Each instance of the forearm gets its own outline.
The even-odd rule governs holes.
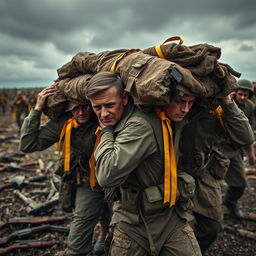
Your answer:
[[[254,139],[254,135],[248,119],[245,115],[243,111],[239,109],[235,102],[232,102],[228,104],[223,104],[221,105],[223,110],[223,118],[226,130],[229,135],[233,141],[239,145],[243,146],[248,145],[253,143]]]
[[[128,176],[137,166],[141,161],[151,154],[157,150],[152,139],[152,128],[144,126],[138,123],[136,124],[132,124],[128,127],[122,131],[114,139],[114,134],[109,131],[102,135],[100,143],[97,148],[95,152],[96,166],[96,176],[99,183],[102,187],[106,187],[117,186],[125,182]]]
[[[53,144],[57,141],[58,141],[58,135],[49,129],[48,125],[40,126],[41,112],[42,111],[37,111],[32,109],[29,114],[25,119],[22,126],[21,131],[20,144],[19,146],[21,151],[26,152],[28,153],[37,151],[41,151],[47,148]]]

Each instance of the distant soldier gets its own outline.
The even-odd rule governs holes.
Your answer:
[[[222,196],[221,185],[229,166],[230,160],[224,154],[222,147],[227,144],[235,143],[237,148],[250,144],[254,138],[250,125],[246,116],[237,106],[230,96],[228,96],[220,101],[220,106],[213,110],[203,106],[196,102],[188,115],[188,123],[183,129],[181,144],[181,155],[179,163],[179,168],[191,174],[195,179],[196,185],[195,194],[193,197],[194,208],[193,206],[193,214],[195,218],[194,228],[195,234],[200,246],[203,255],[210,246],[216,239],[219,231],[221,230],[223,214],[222,213]]]
[[[244,214],[237,206],[237,202],[242,196],[247,185],[247,182],[244,170],[243,155],[243,151],[233,147],[233,155],[230,159],[230,164],[225,180],[228,185],[228,188],[224,200],[224,204],[229,210],[231,214],[235,217],[240,220],[244,218]],[[234,96],[234,99],[239,108],[243,111],[249,120],[250,124],[253,129],[254,126],[254,120],[255,106],[253,102],[249,100],[252,95],[254,91],[252,84],[249,80],[243,79],[238,81],[239,87]],[[248,154],[249,164],[254,165],[255,163],[255,153],[253,144],[250,144],[246,149]]]
[[[35,92],[31,91],[28,96],[28,99],[29,111],[35,106],[37,98]]]
[[[28,113],[28,104],[21,92],[18,92],[16,97],[12,105],[12,111],[15,115],[15,119],[20,131],[22,125],[24,120]]]

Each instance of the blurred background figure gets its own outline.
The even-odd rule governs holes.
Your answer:
[[[243,158],[246,154],[248,157],[248,161],[250,165],[255,165],[256,160],[255,155],[254,145],[250,144],[249,146],[244,149],[238,150],[234,150],[237,151],[231,159],[230,157],[230,165],[226,175],[225,180],[228,185],[228,188],[224,200],[224,204],[235,218],[242,220],[244,216],[243,212],[237,207],[237,203],[239,199],[243,196],[245,189],[247,185],[247,181],[246,176],[244,170],[244,163]],[[238,80],[239,88],[237,89],[233,99],[241,110],[242,110],[248,119],[253,130],[255,129],[255,105],[250,99],[254,93],[254,89],[252,84],[249,80],[245,79]]]
[[[17,95],[12,104],[12,108],[13,120],[14,118],[18,126],[20,132],[21,127],[25,118],[28,114],[28,105],[27,101],[23,95],[22,96],[22,92],[18,91],[17,94]]]
[[[0,92],[0,110],[2,115],[5,115],[7,110],[8,100],[7,96],[4,92]]]

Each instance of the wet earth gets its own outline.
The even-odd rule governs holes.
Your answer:
[[[6,184],[12,178],[19,176],[23,176],[28,180],[36,176],[46,176],[47,178],[41,181],[2,189],[0,191],[0,220],[6,222],[12,218],[28,216],[29,209],[26,203],[21,200],[18,196],[19,192],[28,198],[39,204],[45,204],[57,197],[59,183],[59,179],[54,173],[54,165],[58,159],[58,153],[55,145],[44,151],[29,154],[25,154],[19,151],[19,135],[18,128],[10,113],[5,114],[7,115],[0,114],[0,184]],[[10,225],[0,228],[0,238],[7,237],[6,243],[0,243],[0,255],[25,255],[42,256],[50,255],[63,256],[67,241],[68,227],[69,227],[71,215],[62,212],[58,203],[43,211],[38,215],[51,216],[65,216],[66,220],[52,222],[50,225],[60,227],[64,229],[48,228],[44,230],[25,235],[24,233],[19,236],[12,232],[34,226],[26,224],[16,224]],[[206,256],[251,256],[256,255],[256,220],[247,220],[239,221],[233,218],[229,215],[224,215],[223,230],[221,231],[217,240],[208,251]],[[239,202],[239,207],[246,213],[252,213],[256,214],[256,175],[248,175],[248,186],[243,197]],[[38,240],[51,241],[53,244],[43,248],[12,249],[10,246],[17,244],[17,240]],[[241,229],[252,232],[253,238],[248,238],[238,232]],[[1,254],[1,250],[9,247],[10,251],[4,254]],[[95,238],[97,235],[97,229],[95,229]],[[41,121],[44,122],[44,117]],[[225,190],[225,183],[223,187]]]

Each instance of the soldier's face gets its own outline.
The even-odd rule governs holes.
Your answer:
[[[194,96],[178,96],[172,100],[171,103],[168,104],[163,107],[163,109],[165,112],[167,116],[171,121],[178,122],[182,121],[191,108],[196,97]]]
[[[234,98],[237,104],[240,105],[244,104],[248,98],[249,98],[250,94],[248,90],[246,90],[240,89],[242,90],[238,90],[235,95],[235,98]]]
[[[73,116],[79,124],[84,124],[90,119],[92,115],[92,111],[89,105],[80,105],[76,107],[71,111]]]
[[[98,118],[101,127],[110,126],[115,126],[116,124],[121,118],[123,114],[124,108],[127,105],[128,101],[128,95],[125,91],[124,93],[120,95],[120,94],[115,86],[112,86],[112,87],[89,98],[92,105],[92,107],[95,113]]]

